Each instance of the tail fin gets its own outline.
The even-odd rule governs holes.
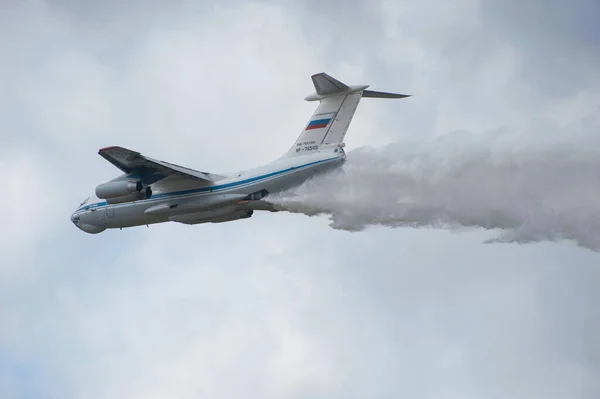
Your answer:
[[[320,101],[319,105],[295,143],[286,155],[295,156],[313,152],[323,147],[340,145],[344,138],[359,103],[362,97],[381,98],[402,98],[409,97],[409,95],[390,93],[366,90],[370,85],[349,86],[324,73],[311,76],[316,92],[304,98],[308,101]]]

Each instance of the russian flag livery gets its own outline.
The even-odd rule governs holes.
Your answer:
[[[316,119],[311,121],[310,121],[305,130],[309,130],[316,129],[325,128],[329,124],[332,119],[332,117],[327,117],[325,118]]]

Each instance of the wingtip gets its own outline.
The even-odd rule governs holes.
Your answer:
[[[100,152],[112,149],[119,148],[118,146],[109,146],[99,149],[99,153]]]

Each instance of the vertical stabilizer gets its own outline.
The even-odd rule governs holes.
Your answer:
[[[369,85],[349,86],[324,73],[311,76],[316,92],[306,97],[306,101],[319,101],[319,105],[302,132],[286,156],[296,156],[318,151],[319,148],[338,145],[343,141],[354,114],[362,97],[385,98],[399,98],[410,97],[407,95],[372,91],[366,90]]]

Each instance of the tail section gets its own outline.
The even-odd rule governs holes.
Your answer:
[[[320,148],[341,145],[359,103],[362,97],[381,98],[402,98],[409,97],[409,95],[372,91],[366,90],[370,85],[348,86],[324,73],[311,76],[316,92],[306,97],[306,101],[320,101],[319,105],[302,132],[292,147],[288,152],[286,156],[295,156],[313,152]]]

